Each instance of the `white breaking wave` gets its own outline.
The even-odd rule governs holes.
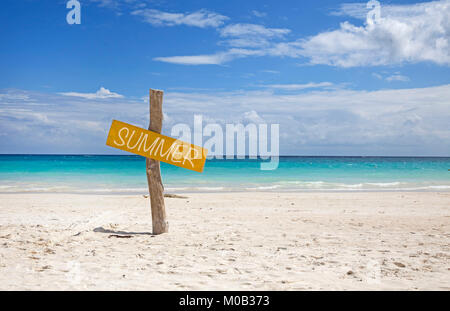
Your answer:
[[[450,183],[434,182],[402,182],[398,181],[388,182],[372,182],[350,183],[318,181],[282,181],[274,183],[247,184],[243,183],[230,184],[232,183],[204,185],[198,186],[194,185],[190,186],[184,185],[180,186],[171,184],[165,186],[165,193],[176,192],[219,192],[242,191],[281,191],[285,192],[318,191],[419,191],[450,191]],[[123,187],[112,185],[71,185],[65,184],[57,185],[39,184],[16,183],[12,184],[4,184],[0,185],[0,193],[73,193],[96,194],[144,194],[148,193],[147,185],[140,187]]]

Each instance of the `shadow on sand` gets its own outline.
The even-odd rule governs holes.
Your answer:
[[[153,237],[154,235],[150,232],[136,232],[118,231],[114,230],[106,229],[102,227],[98,227],[93,230],[93,231],[102,233],[111,234],[118,237],[120,236],[125,237],[127,237],[135,235],[148,235]]]

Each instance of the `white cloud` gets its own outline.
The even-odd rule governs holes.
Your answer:
[[[221,29],[220,32],[221,36],[226,37],[239,37],[254,36],[270,38],[275,37],[282,37],[290,32],[290,29],[278,28],[267,28],[263,25],[251,24],[231,24]]]
[[[30,97],[28,95],[19,93],[15,93],[12,91],[9,92],[4,94],[0,94],[0,100],[6,101],[11,100],[18,100],[29,101],[30,99]]]
[[[221,37],[228,38],[224,41],[220,42],[233,47],[250,48],[261,48],[269,46],[272,40],[277,39],[281,39],[291,31],[289,29],[279,28],[268,28],[262,25],[252,24],[231,24],[219,30]]]
[[[348,16],[360,19],[365,19],[367,15],[368,11],[368,9],[366,3],[341,3],[339,9],[330,12],[330,15],[337,16]],[[385,9],[385,5],[383,5],[384,10]]]
[[[189,65],[219,65],[237,58],[250,56],[251,55],[255,55],[259,53],[259,51],[255,50],[232,48],[227,51],[223,52],[219,52],[215,54],[205,55],[181,56],[159,57],[154,58],[154,60],[164,62],[176,64]]]
[[[120,3],[120,1],[116,0],[92,0],[90,1],[96,3],[101,7],[113,8],[114,9],[118,7]]]
[[[206,55],[184,56],[160,57],[153,58],[154,60],[164,62],[176,64],[191,65],[218,65],[228,61],[229,57],[226,53],[219,53],[217,54]]]
[[[154,0],[83,0],[82,3],[89,1],[95,3],[98,7],[103,8],[111,9],[119,16],[123,15],[126,12],[134,11],[134,10],[146,8],[148,4],[149,4]]]
[[[203,114],[205,120],[215,120],[221,124],[238,121],[280,123],[280,150],[282,154],[365,155],[448,155],[450,148],[450,84],[433,87],[423,88],[370,91],[342,89],[318,89],[276,93],[277,89],[229,92],[213,91],[166,92],[164,98],[164,113],[170,116],[162,131],[170,135],[170,126],[179,123],[192,124],[194,114]],[[7,134],[0,137],[0,151],[32,153],[39,152],[70,152],[93,153],[116,152],[105,146],[105,139],[112,119],[116,119],[142,127],[148,127],[148,100],[124,98],[119,104],[113,101],[100,101],[83,97],[69,97],[61,95],[11,90],[0,94],[9,94],[8,98],[0,95],[0,132]]]
[[[382,0],[380,3],[381,12],[382,16],[398,16],[403,18],[407,18],[413,16],[417,16],[423,14],[423,11],[427,10],[429,6],[438,3],[446,2],[447,0],[442,1],[432,1],[421,3],[412,4],[406,5],[397,5],[385,4]],[[365,20],[369,11],[374,7],[372,6],[368,7],[366,2],[362,3],[344,3],[340,5],[339,9],[331,12],[331,15],[340,16],[347,16],[352,17],[358,19]]]
[[[390,155],[447,154],[450,149],[450,130],[447,125],[450,120],[450,84],[437,87],[410,89],[369,91],[359,91],[338,89],[282,94],[267,91],[247,91],[209,94],[201,93],[188,94],[184,93],[169,93],[165,101],[173,110],[189,108],[194,113],[208,114],[211,118],[219,118],[218,114],[226,122],[234,122],[241,119],[242,115],[250,115],[253,110],[266,122],[280,124],[281,150],[283,154],[325,154],[365,154]]]
[[[262,25],[250,24],[231,24],[219,30],[223,40],[218,43],[235,48],[242,48],[245,53],[231,53],[227,51],[223,51],[209,55],[215,61],[197,62],[197,64],[222,64],[238,57],[257,56],[287,57],[296,58],[307,58],[310,64],[322,64],[340,67],[371,66],[426,62],[431,62],[440,65],[450,65],[450,0],[443,0],[411,5],[393,5],[381,7],[381,19],[377,23],[358,26],[347,21],[340,24],[338,29],[323,32],[307,38],[302,38],[295,41],[284,41],[286,35],[290,33],[290,29],[280,28],[268,28]],[[363,19],[367,16],[368,9],[358,4],[348,4],[341,7],[334,15],[343,15]],[[185,64],[183,55],[176,58],[156,58],[156,60],[183,60],[180,64]],[[194,56],[188,56],[190,61]]]
[[[117,93],[111,92],[110,90],[103,88],[105,87],[100,87],[100,89],[95,93],[86,93],[70,92],[60,93],[61,95],[77,97],[80,97],[88,99],[98,99],[117,98],[123,98],[123,95],[121,95]]]
[[[300,84],[280,84],[262,85],[262,87],[266,87],[274,89],[287,90],[291,91],[296,90],[300,90],[314,88],[321,88],[330,87],[334,85],[333,83],[327,82],[314,83],[310,82],[312,83]]]
[[[385,80],[389,82],[397,81],[402,82],[406,82],[410,81],[410,78],[404,75],[403,75],[399,72],[395,72],[394,74],[390,74],[386,75],[384,72],[385,76],[381,75],[383,74],[376,73],[372,73],[372,76],[380,80]]]
[[[215,28],[221,26],[228,18],[228,17],[212,12],[205,10],[201,10],[191,13],[173,13],[165,12],[153,9],[142,9],[140,10],[136,10],[131,13],[133,15],[141,16],[145,22],[158,26],[171,26],[182,25],[193,26],[202,28],[211,27]]]
[[[267,13],[255,10],[252,10],[252,14],[257,17],[266,17],[267,15]]]
[[[274,70],[261,70],[261,72],[275,74],[280,74],[280,71]]]
[[[252,111],[248,111],[243,114],[243,119],[244,123],[248,122],[257,124],[264,123],[265,123],[265,120],[254,110],[250,110]]]
[[[271,28],[267,28],[261,25],[251,24],[231,24],[219,30],[221,37],[226,38],[226,40],[220,43],[230,46],[228,50],[206,55],[178,56],[157,57],[153,60],[176,64],[191,65],[219,65],[230,61],[237,58],[252,56],[261,56],[267,54],[262,48],[270,45],[270,40],[283,37],[291,31],[287,29]]]
[[[298,55],[309,58],[312,64],[323,64],[342,67],[369,66],[396,64],[407,62],[412,63],[427,61],[443,65],[450,65],[450,1],[444,0],[411,5],[381,6],[381,21],[373,25],[356,26],[348,22],[341,23],[340,28],[336,30],[324,32],[306,39],[291,43],[291,47]],[[359,5],[349,5],[341,7],[340,13],[359,18],[365,18],[364,9]]]
[[[406,82],[410,80],[409,77],[403,75],[397,74],[396,74],[386,77],[386,80],[390,82],[395,81]]]

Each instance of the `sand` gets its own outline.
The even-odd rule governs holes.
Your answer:
[[[368,193],[231,193],[185,194],[188,199],[166,198],[166,205],[170,226],[170,234],[152,236],[149,201],[142,196],[54,194],[0,194],[0,290],[296,290],[450,290],[450,193],[426,193],[372,192]]]

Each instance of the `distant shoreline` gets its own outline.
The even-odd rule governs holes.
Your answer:
[[[233,190],[217,191],[212,190],[210,191],[178,191],[164,192],[164,194],[173,195],[200,194],[233,194],[252,193],[259,194],[257,193],[280,194],[342,194],[351,193],[355,194],[374,193],[441,193],[445,194],[450,192],[450,190],[403,190],[398,190],[311,190],[289,191],[262,191],[264,190],[256,191],[257,190],[248,191],[244,190],[240,191]],[[36,191],[34,192],[30,191],[14,192],[0,192],[0,195],[40,195],[38,194],[47,195],[76,195],[99,196],[125,196],[136,197],[149,195],[148,193],[116,192],[112,191],[108,192],[85,192],[81,191],[77,192],[40,192]]]
[[[373,155],[280,155],[279,158],[426,158],[437,158],[450,159],[450,155],[444,156],[427,156],[421,155],[415,156],[407,155],[409,156],[395,155],[385,155],[381,156]],[[142,158],[142,157],[138,155],[122,154],[62,154],[58,153],[52,154],[26,154],[18,153],[20,154],[10,153],[0,153],[0,156],[101,156],[131,157]],[[246,160],[251,159],[248,155],[245,158]],[[231,160],[239,160],[236,156]],[[226,159],[226,155],[220,156],[224,159]],[[215,159],[207,159],[210,160],[217,160]]]

